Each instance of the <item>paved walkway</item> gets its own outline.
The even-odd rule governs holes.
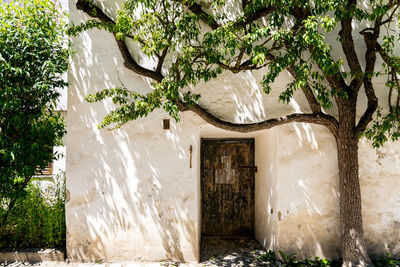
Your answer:
[[[202,242],[200,263],[176,263],[170,262],[148,263],[79,263],[57,262],[44,262],[33,264],[17,262],[6,265],[8,267],[21,267],[25,266],[50,267],[99,267],[118,267],[122,266],[131,267],[205,267],[211,266],[232,267],[250,266],[248,267],[259,266],[280,266],[279,262],[274,264],[262,260],[262,256],[266,253],[265,249],[254,239],[215,239],[205,238]],[[5,264],[0,264],[0,266],[5,266]]]

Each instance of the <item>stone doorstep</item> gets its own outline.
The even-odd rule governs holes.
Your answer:
[[[65,261],[65,251],[60,249],[27,249],[29,250],[7,251],[0,251],[0,263],[5,263],[5,262],[9,263],[16,262],[25,262],[34,263],[46,261]]]

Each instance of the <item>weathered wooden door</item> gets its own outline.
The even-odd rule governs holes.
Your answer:
[[[205,236],[254,236],[254,230],[254,139],[202,139],[201,148],[201,179],[202,201],[202,234]]]

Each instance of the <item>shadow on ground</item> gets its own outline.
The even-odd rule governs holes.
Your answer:
[[[261,255],[266,253],[265,249],[261,246],[259,242],[252,238],[214,238],[202,237],[201,250],[200,265],[205,266],[272,266],[261,259]]]

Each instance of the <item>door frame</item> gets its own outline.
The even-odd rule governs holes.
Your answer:
[[[201,240],[204,237],[203,232],[203,218],[204,220],[203,211],[203,184],[202,180],[203,174],[203,164],[204,141],[212,141],[216,143],[232,144],[237,143],[249,143],[253,155],[252,156],[254,161],[254,165],[256,164],[255,153],[255,137],[249,137],[247,138],[200,138],[200,173],[199,177],[200,181],[200,229],[200,236]],[[246,237],[254,238],[255,234],[255,181],[256,177],[254,172],[253,185],[251,189],[253,197],[252,202],[253,216],[252,229],[252,233]],[[240,237],[238,236],[219,236],[224,238],[235,237]]]

